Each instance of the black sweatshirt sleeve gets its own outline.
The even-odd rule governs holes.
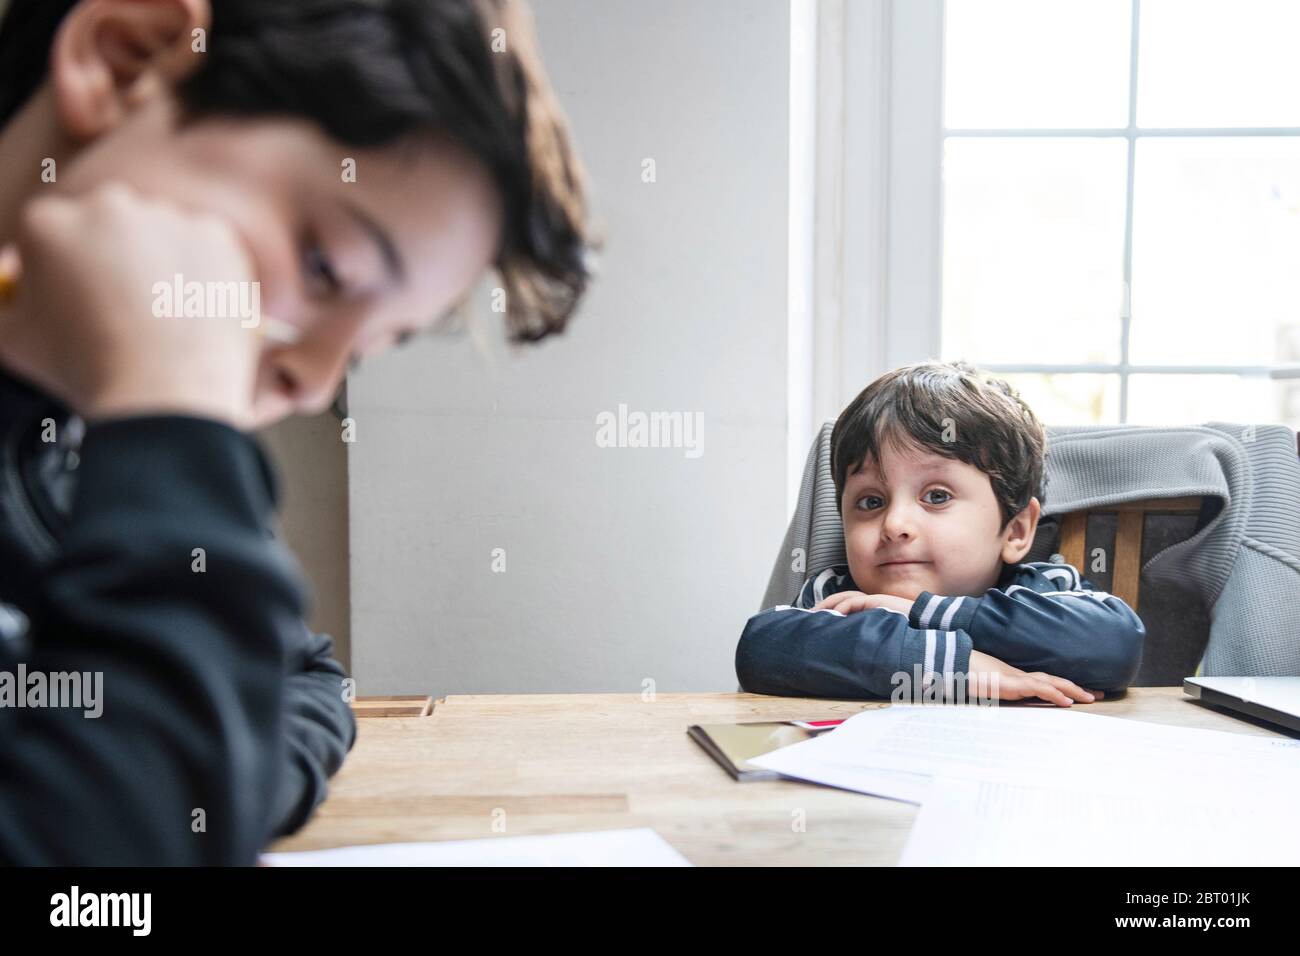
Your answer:
[[[99,717],[68,707],[0,708],[0,861],[29,864],[252,864],[270,831],[286,758],[286,676],[301,628],[304,594],[295,562],[266,532],[274,495],[267,463],[252,438],[216,421],[180,416],[148,416],[103,422],[88,429],[81,451],[81,476],[61,555],[48,570],[32,612],[27,647],[0,646],[0,669],[103,676]]]
[[[299,660],[286,681],[287,752],[278,793],[271,836],[276,837],[291,833],[303,826],[326,796],[328,778],[336,773],[355,741],[356,729],[355,718],[344,694],[345,670],[332,656],[332,639],[327,635],[314,633],[303,626]]]

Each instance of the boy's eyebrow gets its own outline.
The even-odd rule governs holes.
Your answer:
[[[934,460],[926,462],[911,470],[914,473],[928,474],[949,471],[954,462],[950,459],[940,457]],[[853,478],[863,476],[873,479],[880,477],[878,469],[870,468],[865,463],[849,473],[848,478]]]
[[[390,280],[397,285],[405,283],[406,270],[401,256],[388,232],[368,214],[349,200],[343,200],[343,207],[354,220],[367,232],[378,247]]]

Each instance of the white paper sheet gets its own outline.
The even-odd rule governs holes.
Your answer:
[[[1300,784],[1300,741],[1156,724],[1048,707],[894,705],[857,714],[832,732],[758,757],[750,762],[796,778],[835,786],[856,771],[870,784],[848,788],[903,799],[917,790],[915,784],[890,789],[888,776],[871,777],[886,772],[1037,785],[1084,786],[1121,793],[1132,792],[1135,779],[1175,779],[1188,788],[1213,788],[1226,778],[1263,787],[1279,785],[1280,779]]]
[[[1300,857],[1300,827],[1293,806],[1300,789],[1300,741],[1162,725],[1045,707],[896,705],[859,714],[828,734],[769,753],[751,762],[799,779],[901,799],[919,793],[922,806],[903,856],[903,865],[1103,865],[1107,864],[1230,865],[1294,864]]]
[[[576,866],[589,867],[612,866],[692,866],[689,862],[651,828],[636,828],[561,834],[506,837],[444,842],[361,845],[315,851],[272,853],[262,856],[262,862],[272,866]]]
[[[887,769],[875,769],[854,761],[838,750],[818,751],[814,749],[799,749],[816,742],[817,738],[770,752],[758,758],[751,758],[749,763],[777,771],[787,777],[919,805],[923,803],[931,785],[932,777],[927,774]]]
[[[905,866],[964,865],[1078,866],[1139,865],[1200,866],[1293,866],[1300,857],[1300,828],[1296,824],[1293,795],[1229,787],[1212,796],[1171,788],[1139,788],[1126,795],[1065,788],[936,778],[911,832],[899,864]]]

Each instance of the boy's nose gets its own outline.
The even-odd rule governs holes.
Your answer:
[[[295,342],[266,350],[263,358],[270,374],[264,377],[266,384],[275,391],[277,398],[299,413],[316,414],[329,406],[345,373],[360,328],[364,320],[362,313],[329,316],[314,324]]]
[[[278,352],[270,361],[272,370],[272,385],[294,410],[300,413],[314,414],[324,410],[333,398],[344,372],[347,360],[347,350],[316,350],[308,352],[300,349],[287,349]]]
[[[886,513],[882,526],[882,534],[886,540],[893,540],[910,537],[914,535],[913,519],[910,510],[904,507],[890,506]]]

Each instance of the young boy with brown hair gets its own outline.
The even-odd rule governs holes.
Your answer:
[[[843,523],[847,566],[812,569],[794,605],[763,610],[748,621],[736,650],[737,675],[745,691],[777,695],[845,698],[912,697],[942,689],[945,699],[969,688],[970,694],[1007,700],[1038,698],[1066,707],[1126,687],[1138,672],[1145,630],[1136,613],[1118,597],[1095,590],[1071,565],[1042,562],[1021,563],[1033,544],[1044,498],[1045,434],[1040,422],[1010,386],[962,362],[924,362],[895,369],[870,384],[839,416],[832,434],[832,471]]]

